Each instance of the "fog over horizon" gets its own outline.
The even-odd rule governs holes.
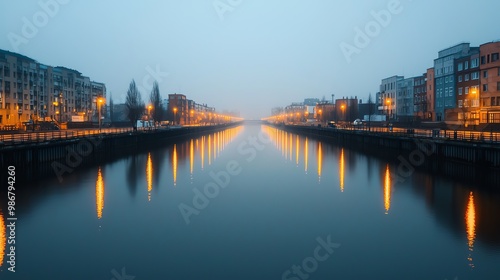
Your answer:
[[[395,75],[410,77],[420,75],[430,68],[439,51],[461,42],[468,42],[475,46],[500,39],[500,35],[494,31],[500,2],[481,0],[475,2],[461,1],[363,0],[338,3],[334,1],[193,0],[177,1],[150,0],[129,2],[117,1],[31,0],[27,1],[3,1],[0,5],[0,17],[4,23],[0,27],[0,49],[16,52],[51,66],[62,66],[77,70],[92,79],[106,84],[108,97],[112,95],[115,104],[124,102],[129,83],[133,78],[142,89],[143,100],[148,100],[153,80],[148,78],[155,75],[163,98],[172,93],[183,93],[190,99],[213,106],[219,111],[237,111],[245,118],[260,118],[270,115],[272,107],[281,107],[310,98],[326,99],[356,96],[365,102],[369,94],[375,95],[383,78]]]

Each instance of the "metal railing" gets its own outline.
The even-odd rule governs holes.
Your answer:
[[[71,130],[59,131],[37,132],[26,132],[20,133],[4,134],[0,135],[0,144],[7,145],[12,145],[30,143],[40,143],[50,141],[64,140],[75,139],[86,137],[101,135],[115,135],[129,133],[134,132],[133,128],[103,128],[100,133],[98,129],[85,129]],[[150,131],[141,128],[137,131]]]
[[[500,132],[486,131],[447,130],[439,129],[418,129],[408,128],[386,127],[374,127],[349,125],[345,126],[340,125],[335,128],[331,128],[323,126],[317,129],[325,130],[358,131],[361,133],[371,133],[396,136],[399,137],[412,137],[429,138],[447,140],[451,140],[473,142],[481,142],[500,143]]]

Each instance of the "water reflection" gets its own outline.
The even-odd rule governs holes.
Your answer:
[[[298,167],[299,161],[300,145],[300,140],[299,135],[296,135],[296,164]]]
[[[305,172],[307,175],[308,167],[308,139],[306,136],[304,144],[304,160]]]
[[[104,205],[104,180],[103,180],[101,167],[99,167],[96,182],[96,192],[95,190],[96,196],[96,204],[97,218],[101,220],[102,216]]]
[[[318,164],[317,162],[318,172],[318,181],[321,181],[322,165],[322,157],[323,153],[322,148],[322,143],[320,142],[318,142],[317,154],[317,158]]]
[[[339,162],[339,171],[340,189],[342,193],[344,190],[344,183],[345,167],[344,150],[342,147]]]
[[[0,268],[3,264],[3,261],[5,253],[6,243],[6,228],[3,215],[1,211],[0,212]]]
[[[384,181],[384,198],[385,214],[388,214],[391,204],[391,182],[390,173],[389,164],[387,164],[385,172]]]
[[[473,258],[472,257],[472,253],[474,250],[474,246],[476,235],[476,211],[473,192],[470,192],[468,200],[467,208],[465,216],[466,227],[468,243],[469,254],[468,256],[469,266],[473,268],[474,268]]]
[[[146,177],[148,196],[148,201],[152,200],[151,199],[151,192],[153,188],[153,165],[151,157],[151,153],[148,153],[148,156],[146,166]]]
[[[175,143],[173,147],[172,163],[173,181],[174,186],[176,186],[177,182],[177,173],[178,165],[177,150],[177,146]]]
[[[190,172],[191,176],[193,174],[194,162],[194,142],[192,138],[190,141]]]

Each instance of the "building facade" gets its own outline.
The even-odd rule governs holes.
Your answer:
[[[467,126],[479,124],[479,108],[480,92],[479,87],[480,83],[479,52],[479,48],[471,48],[468,54],[455,60],[456,86],[456,94],[457,104],[456,109],[450,109],[446,110],[446,121],[449,123],[457,122],[455,124]]]
[[[397,116],[397,110],[396,112],[397,104],[397,100],[398,86],[400,81],[404,80],[404,76],[393,76],[381,80],[379,97],[377,98],[379,103],[378,108],[380,112],[387,115],[389,119],[395,119]]]
[[[427,105],[426,116],[427,116],[426,120],[431,121],[436,121],[435,110],[434,112],[435,104],[435,88],[434,84],[435,80],[434,76],[434,68],[428,68],[426,74],[426,87]]]
[[[428,117],[427,110],[428,112],[427,87],[427,72],[422,75],[414,78],[414,86],[413,90],[414,98],[414,112],[416,119],[428,121]]]
[[[398,81],[397,85],[396,108],[397,119],[400,121],[407,122],[412,121],[414,117],[414,90],[415,78],[414,77],[410,78],[403,79]]]
[[[456,98],[455,63],[455,59],[465,56],[469,53],[470,47],[470,43],[462,43],[438,52],[438,58],[434,60],[435,80],[435,105],[436,121],[445,121],[445,110],[456,108],[457,101]]]
[[[480,89],[481,93],[480,98],[480,123],[500,123],[500,56],[499,58],[500,50],[500,42],[490,42],[492,43],[487,43],[480,46]]]
[[[16,53],[0,50],[0,126],[14,126],[21,127],[23,123],[54,120],[60,122],[72,121],[74,116],[80,116],[79,120],[89,120],[89,115],[98,112],[96,106],[92,107],[93,99],[91,93],[92,83],[99,84],[99,91],[95,92],[94,97],[106,98],[106,86],[102,83],[92,82],[89,77],[85,77],[78,71],[60,66],[54,67],[39,63],[33,59]]]

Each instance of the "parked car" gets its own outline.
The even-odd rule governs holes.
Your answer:
[[[353,123],[353,125],[358,126],[358,125],[362,125],[363,124],[361,120],[360,119],[356,119]]]
[[[336,128],[337,127],[337,123],[336,125],[335,121],[331,121],[328,123],[328,127],[332,128]]]

